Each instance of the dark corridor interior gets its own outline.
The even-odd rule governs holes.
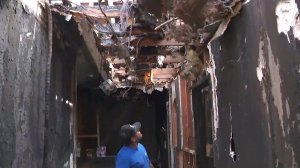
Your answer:
[[[206,168],[213,168],[213,152],[212,125],[212,96],[210,78],[208,75],[198,86],[192,89],[193,97],[192,97],[194,116],[195,129],[196,153],[197,162],[196,164]]]
[[[168,164],[167,147],[166,117],[167,111],[168,92],[165,90],[161,92],[155,90],[151,95],[143,93],[141,90],[131,89],[121,89],[109,96],[104,94],[101,89],[94,89],[82,87],[78,87],[77,94],[77,110],[76,114],[77,139],[77,166],[80,168],[91,167],[114,167],[115,157],[122,145],[119,139],[119,130],[122,125],[138,121],[141,122],[142,126],[141,130],[143,134],[143,138],[141,142],[146,148],[151,161],[155,167],[167,167]],[[100,155],[100,147],[103,152],[105,156]]]

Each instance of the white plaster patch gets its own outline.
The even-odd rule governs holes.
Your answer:
[[[298,39],[299,41],[300,39],[300,17],[298,12],[298,16],[297,16],[295,25],[293,29],[293,31],[294,37]]]
[[[298,8],[296,2],[295,4],[295,0],[282,0],[277,4],[276,8],[275,13],[277,17],[277,25],[278,33],[284,33],[287,37],[289,41],[288,33],[292,27],[293,28],[296,24],[297,17],[298,13]],[[296,34],[299,34],[297,31]]]
[[[243,5],[245,5],[249,3],[251,1],[249,0],[245,0],[243,3]]]
[[[256,72],[257,70],[257,77],[260,82],[262,82],[263,76],[263,71],[262,73],[263,68],[264,67],[261,66],[257,67]]]
[[[74,168],[73,155],[73,153],[71,153],[70,156],[70,168]]]
[[[229,108],[230,112],[229,110],[230,116],[231,129],[230,136],[230,142],[233,141],[233,136],[232,121],[232,111],[231,104],[229,104]],[[236,153],[233,149],[232,151],[233,147],[231,143],[230,144],[230,148],[229,146],[230,152],[229,150],[229,155],[233,160],[235,163],[235,159]]]
[[[217,138],[217,131],[219,127],[219,122],[218,109],[218,105],[217,88],[217,79],[215,70],[216,68],[213,54],[212,53],[210,44],[208,44],[209,54],[211,58],[211,62],[209,68],[208,66],[207,70],[211,77],[212,92],[213,106],[213,110],[214,116],[213,114],[214,124],[213,137],[215,141]]]
[[[67,14],[65,17],[66,22],[67,21],[71,21],[69,20],[73,17],[72,16],[71,14]]]
[[[278,111],[279,118],[283,132],[283,136],[285,136],[285,131],[283,123],[283,113],[284,115],[283,106],[281,86],[282,81],[280,75],[280,71],[279,73],[280,66],[275,61],[274,55],[271,49],[271,46],[269,37],[267,35],[268,45],[268,64],[270,72],[271,84],[271,92],[274,99],[274,104]]]
[[[264,45],[263,41],[260,41],[259,44],[259,54],[258,63],[258,67],[256,69],[257,77],[260,82],[262,82],[263,76],[264,76],[263,73],[263,69],[265,69],[265,65],[266,63],[263,56],[263,45]]]
[[[29,32],[25,35],[28,37],[32,35],[32,34],[33,33]]]
[[[26,12],[29,12],[31,14],[37,15],[39,10],[38,3],[40,1],[34,0],[20,0],[24,8],[25,10],[26,8]]]

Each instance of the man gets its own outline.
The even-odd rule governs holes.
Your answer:
[[[120,133],[121,139],[123,142],[123,146],[119,151],[117,155],[116,162],[116,168],[150,168],[150,162],[145,147],[141,144],[138,142],[142,139],[142,134],[140,130],[141,126],[141,122],[137,122],[132,125],[128,124],[121,127]]]

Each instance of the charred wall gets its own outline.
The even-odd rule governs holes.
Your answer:
[[[56,45],[63,39],[58,39],[57,34],[53,35],[53,46],[49,43],[51,40],[48,22],[49,17],[47,7],[45,4],[34,1],[27,1],[8,0],[0,2],[0,112],[0,167],[3,168],[32,168],[51,167],[55,168],[62,167],[70,167],[71,163],[70,158],[72,148],[72,139],[70,133],[70,115],[72,111],[71,102],[74,103],[72,88],[75,84],[74,79],[74,53],[67,47],[63,45]],[[52,55],[52,67],[48,66],[49,56]],[[53,48],[52,54],[49,53],[51,45]],[[51,75],[50,82],[47,77]],[[69,100],[69,104],[66,104],[66,100]]]
[[[46,84],[46,62],[48,55],[48,31],[47,26],[43,21],[39,20],[33,15],[25,11],[24,6],[16,0],[7,1],[1,1],[0,12],[0,25],[1,29],[0,34],[0,168],[19,167],[27,167],[38,168],[42,167],[43,162],[44,144],[44,126],[46,106],[45,107]]]
[[[74,147],[74,116],[76,104],[77,76],[76,59],[80,48],[84,48],[82,45],[82,38],[78,29],[77,23],[72,19],[68,22],[66,22],[65,17],[58,13],[52,12],[53,30],[53,35],[51,69],[49,69],[51,75],[49,107],[49,112],[47,113],[45,127],[45,143],[44,166],[46,168],[73,167],[75,163]]]
[[[217,82],[216,86],[217,92],[217,109],[214,109],[215,113],[214,127],[214,155],[215,167],[230,168],[236,167],[247,168],[300,168],[300,146],[299,142],[300,134],[299,105],[300,77],[299,71],[300,59],[300,45],[299,40],[295,39],[291,30],[288,34],[288,37],[282,33],[278,34],[275,11],[278,1],[266,0],[249,1],[244,7],[239,16],[233,19],[224,35],[218,40],[213,42],[211,47],[212,53],[216,66],[215,70]]]

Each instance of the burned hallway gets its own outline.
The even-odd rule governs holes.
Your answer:
[[[122,145],[118,136],[120,127],[125,124],[141,121],[143,137],[141,143],[145,145],[152,163],[160,168],[300,168],[300,162],[300,96],[300,85],[299,0],[198,0],[112,1],[108,0],[88,2],[51,0],[1,0],[0,6],[0,168],[73,168],[114,167],[116,154]],[[100,148],[105,149],[105,155],[98,156]]]
[[[100,89],[96,90],[88,88],[84,88],[80,87],[78,91],[77,110],[76,116],[77,120],[77,128],[78,132],[77,137],[77,149],[79,149],[78,167],[89,164],[90,167],[114,165],[115,156],[122,145],[119,136],[119,130],[122,125],[129,123],[133,123],[137,121],[141,122],[143,136],[142,143],[148,146],[147,151],[150,158],[154,163],[163,162],[167,162],[167,152],[163,144],[166,139],[166,137],[162,131],[162,127],[166,124],[166,104],[168,96],[167,91],[161,93],[157,91],[150,95],[145,94],[140,91],[135,89],[129,90],[119,90],[116,94],[109,96],[105,95]],[[99,147],[105,147],[105,157],[101,158],[96,158],[96,149]]]

